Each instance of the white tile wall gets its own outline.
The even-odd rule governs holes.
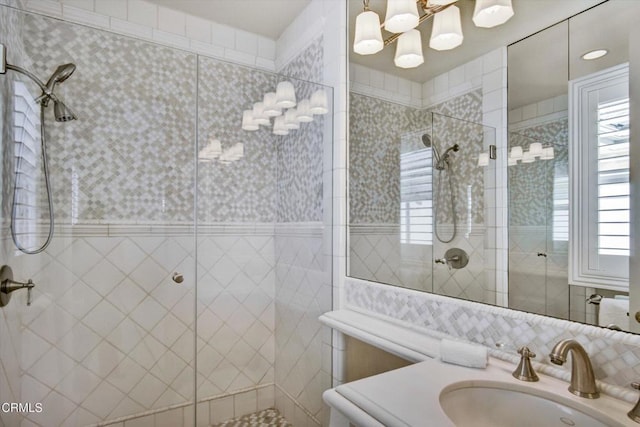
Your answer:
[[[366,67],[359,64],[351,63],[349,69],[350,91],[364,95],[372,96],[377,98],[407,106],[418,108],[422,107],[423,90],[420,84],[412,81]]]
[[[143,0],[25,0],[24,8],[30,11],[98,28],[110,30],[114,32],[187,50],[216,58],[251,66],[270,71],[276,71],[276,41],[268,38],[193,16]]]

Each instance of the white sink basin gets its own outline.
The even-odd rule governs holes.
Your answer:
[[[569,426],[590,427],[600,427],[619,426],[618,422],[589,407],[590,400],[585,399],[584,404],[575,401],[568,397],[553,394],[517,384],[487,381],[464,381],[449,385],[440,393],[439,402],[447,417],[458,427],[541,427],[565,427]]]

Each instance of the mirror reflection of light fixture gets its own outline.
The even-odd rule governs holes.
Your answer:
[[[394,59],[395,65],[400,68],[414,68],[423,63],[424,59],[422,52],[422,45],[419,30],[412,29],[401,34],[399,38]]]
[[[269,92],[264,94],[263,103],[264,108],[263,111],[264,115],[271,117],[275,117],[281,115],[282,113],[281,109],[276,105],[276,92]]]
[[[554,158],[554,148],[552,147],[547,147],[542,149],[542,154],[540,158],[542,160],[550,160]]]
[[[252,110],[245,110],[244,112],[243,110],[242,125],[242,129],[246,131],[255,131],[259,129],[259,125],[255,122],[253,118],[253,114]]]
[[[254,122],[260,125],[269,125],[270,121],[268,116],[264,114],[264,106],[263,102],[257,102],[253,104],[252,114]]]
[[[312,114],[316,115],[320,115],[327,114],[329,110],[328,109],[328,101],[326,92],[322,89],[316,91],[311,95],[310,102],[310,107],[309,109]]]
[[[435,15],[432,32],[429,44],[431,48],[439,51],[452,49],[462,44],[464,38],[462,32],[460,16],[460,9],[456,6],[452,6]]]
[[[476,26],[484,28],[491,28],[503,24],[512,17],[514,13],[511,0],[476,0],[475,7],[472,20]]]
[[[530,151],[525,151],[523,154],[521,161],[523,163],[533,163],[535,160],[535,158]]]
[[[482,167],[488,166],[489,162],[489,153],[480,153],[478,157],[478,161],[477,166]]]
[[[275,105],[280,108],[290,108],[295,107],[296,103],[296,98],[295,91],[294,87],[292,83],[288,81],[284,81],[277,84],[276,92]]]
[[[387,31],[394,33],[404,33],[415,28],[419,23],[419,15],[416,0],[387,0],[387,6],[384,26]]]
[[[522,147],[518,146],[515,146],[511,148],[511,149],[509,157],[511,159],[517,160],[521,160],[523,156],[523,152]]]
[[[531,143],[529,147],[529,151],[533,157],[540,157],[543,153],[542,143],[536,142],[535,143]]]
[[[508,166],[513,166],[517,164],[518,160],[517,160],[513,158],[508,158]]]
[[[597,49],[585,53],[580,57],[584,60],[592,60],[600,58],[608,54],[608,50],[604,49]]]
[[[460,20],[460,9],[453,5],[458,0],[387,0],[387,13],[383,28],[393,34],[383,40],[380,29],[379,15],[369,9],[369,0],[363,0],[365,10],[357,16],[355,24],[354,52],[361,55],[369,55],[377,53],[386,46],[402,39],[406,45],[409,38],[413,40],[414,36],[402,36],[433,16],[434,23],[429,46],[436,50],[449,50],[458,46],[463,42],[462,26]],[[504,23],[514,15],[511,0],[476,0],[473,22],[476,26],[489,28]],[[412,46],[411,60],[397,59],[403,57],[406,47],[396,49],[394,61],[399,68],[414,68],[423,63],[425,59],[417,60],[424,55],[415,53],[419,50]]]
[[[297,120],[302,123],[310,122],[313,121],[313,115],[310,110],[310,102],[308,99],[301,100],[298,105],[297,112]]]
[[[300,128],[300,126],[299,122],[297,118],[297,113],[296,109],[290,109],[285,112],[284,117],[284,125],[285,129],[292,130],[296,130]]]
[[[279,116],[274,119],[273,130],[273,134],[283,136],[288,135],[289,131],[286,127],[285,124],[285,117],[283,116]]]

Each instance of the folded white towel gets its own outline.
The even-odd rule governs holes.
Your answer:
[[[602,298],[602,299],[599,305],[598,324],[605,327],[613,324],[625,330],[629,330],[629,319],[628,315],[629,307],[629,300],[609,298]]]
[[[475,368],[486,368],[488,361],[488,352],[486,347],[479,345],[445,339],[442,339],[440,345],[440,358],[443,362]]]

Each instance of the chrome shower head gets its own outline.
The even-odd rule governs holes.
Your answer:
[[[47,91],[52,92],[56,84],[64,82],[67,79],[72,75],[76,68],[75,64],[71,63],[59,65],[53,74],[49,79],[46,84]]]
[[[62,101],[58,100],[54,100],[54,114],[56,122],[65,122],[75,120],[78,118]]]

